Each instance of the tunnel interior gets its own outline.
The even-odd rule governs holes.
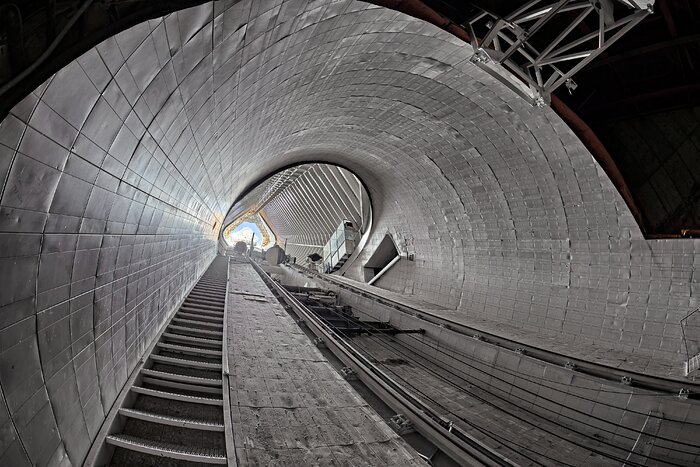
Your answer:
[[[429,23],[389,9],[358,1],[264,2],[247,0],[208,3],[142,22],[86,50],[18,102],[0,124],[0,418],[7,429],[0,465],[81,465],[117,397],[161,327],[225,245],[223,231],[248,210],[283,170],[323,162],[343,169],[307,169],[329,180],[346,170],[364,183],[372,221],[364,246],[342,272],[343,279],[365,283],[365,266],[389,234],[401,258],[375,285],[433,313],[552,352],[660,378],[688,382],[686,343],[700,341],[700,336],[684,335],[680,321],[700,306],[700,239],[648,239],[609,176],[574,132],[551,107],[534,108],[473,63],[463,41]],[[315,251],[334,222],[354,213],[365,225],[365,210],[342,213],[340,207],[324,228],[296,232],[294,249],[289,223],[274,216],[285,209],[268,209],[267,223],[300,259]],[[296,220],[314,218],[300,211]]]

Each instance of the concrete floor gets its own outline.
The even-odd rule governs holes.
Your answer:
[[[237,458],[241,466],[266,465],[325,465],[370,466],[382,465],[397,466],[426,465],[418,457],[416,452],[405,443],[333,368],[272,295],[251,265],[231,263],[230,268],[227,345],[230,365],[231,411]]]

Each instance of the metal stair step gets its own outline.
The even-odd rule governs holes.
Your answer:
[[[224,311],[224,303],[219,304],[205,301],[205,300],[194,299],[187,297],[183,303],[190,303],[197,306],[201,308],[207,308],[211,310],[218,311]]]
[[[118,434],[114,434],[106,437],[106,442],[114,446],[150,455],[186,461],[222,465],[226,465],[227,462],[225,454],[222,450],[210,449],[192,448],[164,442],[148,440],[128,435]]]
[[[208,297],[204,297],[196,295],[191,294],[187,296],[186,300],[193,302],[201,302],[209,306],[213,306],[223,308],[225,304],[225,300],[222,298],[221,300],[214,298]]]
[[[216,294],[193,291],[187,296],[189,298],[208,301],[213,302],[219,304],[223,304],[225,301],[225,294],[218,295]]]
[[[226,292],[226,287],[218,288],[211,288],[195,286],[195,287],[191,289],[191,293],[203,295],[209,295],[214,294],[212,295],[220,296],[225,298]]]
[[[181,359],[153,354],[148,357],[155,361],[184,367],[193,368],[199,368],[215,370],[220,370],[222,367],[221,363],[210,363],[195,361],[193,360]]]
[[[211,317],[224,318],[224,311],[218,311],[214,310],[199,308],[195,307],[195,305],[184,305],[180,307],[180,311],[191,312],[202,315]]]
[[[215,329],[223,329],[223,324],[207,322],[195,320],[184,318],[180,318],[176,316],[172,321],[175,322],[175,321],[179,323],[192,325],[203,326]]]
[[[224,432],[224,425],[219,423],[215,423],[198,420],[152,413],[133,409],[121,408],[119,414],[126,417],[137,419],[149,422],[178,427],[208,431]]]
[[[195,319],[208,322],[219,323],[223,323],[223,317],[215,317],[206,315],[190,313],[178,311],[176,316],[181,316],[187,319]]]
[[[141,374],[168,380],[193,384],[217,387],[221,387],[222,379],[197,377],[149,369],[142,369]]]
[[[193,290],[203,290],[221,292],[225,291],[227,287],[225,281],[224,282],[215,284],[209,283],[198,282],[193,288]]]
[[[222,399],[186,395],[170,392],[151,389],[138,386],[132,386],[131,391],[140,394],[166,399],[198,404],[209,405],[223,406],[223,402]]]
[[[188,302],[183,304],[180,308],[180,310],[188,312],[194,312],[204,314],[208,314],[209,316],[222,317],[223,319],[224,313],[223,308],[217,309],[206,307],[196,303]]]
[[[222,340],[209,339],[182,335],[170,333],[167,332],[162,335],[166,338],[170,340],[182,342],[189,343],[204,345],[209,345],[217,348],[221,348],[222,344]]]
[[[199,293],[212,293],[218,295],[225,296],[226,286],[216,287],[209,287],[197,285],[191,289],[192,292]]]
[[[174,330],[196,334],[202,334],[214,336],[222,336],[222,332],[204,330],[182,326],[175,325],[171,325],[167,328]]]
[[[214,293],[210,292],[204,292],[192,290],[188,297],[199,298],[207,300],[211,300],[217,302],[225,302],[225,294]]]
[[[207,297],[212,296],[225,300],[226,292],[226,288],[219,290],[214,289],[198,288],[193,288],[190,293]]]
[[[224,290],[226,289],[226,285],[225,281],[213,282],[206,281],[202,281],[200,280],[194,288],[206,289],[211,290]]]
[[[193,355],[212,356],[222,356],[222,352],[218,350],[207,349],[201,348],[184,346],[173,344],[158,342],[157,347],[169,350],[175,352],[184,353]]]
[[[210,297],[206,297],[194,295],[194,296],[190,294],[186,298],[186,300],[191,301],[203,302],[210,305],[211,306],[223,307],[225,300],[219,300],[211,299]]]
[[[142,382],[167,388],[178,389],[187,391],[191,391],[210,394],[214,394],[221,395],[223,390],[219,387],[194,385],[190,384],[143,376]]]
[[[187,305],[183,304],[180,308],[180,311],[191,312],[196,312],[196,314],[200,314],[209,316],[214,317],[223,318],[224,314],[224,310],[215,310],[197,307],[195,304]]]
[[[223,304],[220,306],[214,306],[191,301],[187,299],[182,303],[181,308],[189,307],[190,308],[194,308],[200,310],[223,314],[225,309]]]

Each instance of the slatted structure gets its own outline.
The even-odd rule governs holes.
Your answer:
[[[218,256],[189,294],[164,331],[130,390],[133,404],[119,409],[119,416],[123,418],[123,431],[107,436],[106,442],[115,448],[110,465],[144,465],[173,466],[188,465],[192,462],[204,464],[227,464],[223,408],[222,372],[223,324],[224,319],[227,270],[227,258]]]
[[[342,221],[349,221],[353,223],[354,228],[363,230],[367,221],[369,201],[358,178],[349,171],[334,165],[316,163],[299,165],[275,174],[253,190],[229,212],[225,225],[230,223],[243,213],[256,212],[275,234],[278,243],[282,245],[286,242],[287,253],[301,260],[313,253],[322,254],[323,246]]]

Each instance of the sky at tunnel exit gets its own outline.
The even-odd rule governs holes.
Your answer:
[[[255,247],[261,247],[262,235],[257,225],[250,222],[243,222],[233,230],[228,239],[229,243],[233,245],[238,241],[242,241],[249,245],[250,245],[252,235],[255,234]]]

